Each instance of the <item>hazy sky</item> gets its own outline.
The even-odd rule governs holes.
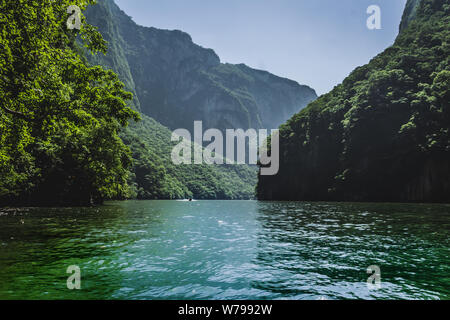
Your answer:
[[[320,94],[326,93],[343,80],[355,67],[365,64],[373,57],[392,44],[398,32],[398,28],[406,0],[175,0],[115,0],[120,7],[140,25],[149,26],[165,29],[177,29],[190,33],[194,42],[204,47],[211,48],[220,56],[222,62],[235,63],[244,63],[252,67],[269,71],[277,75],[289,78],[312,87]],[[381,6],[382,30],[369,30],[366,26],[366,21],[369,16],[366,11],[371,4]]]

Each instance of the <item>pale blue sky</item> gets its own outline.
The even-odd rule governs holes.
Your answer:
[[[406,0],[175,0],[115,0],[120,7],[140,25],[157,27],[163,29],[177,29],[190,33],[194,42],[204,47],[211,48],[220,56],[222,62],[237,63],[244,63],[252,67],[269,71],[277,75],[289,78],[312,87],[320,94],[326,93],[343,80],[355,67],[365,64],[376,55],[392,44],[398,32],[398,28]],[[366,26],[367,15],[366,11],[369,5],[380,5],[382,16],[382,30],[369,30]]]

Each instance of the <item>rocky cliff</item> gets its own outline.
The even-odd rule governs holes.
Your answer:
[[[280,170],[277,176],[260,176],[257,189],[259,199],[269,200],[309,200],[409,202],[450,202],[450,4],[448,0],[411,0],[407,3],[401,26],[401,31],[394,44],[363,67],[357,68],[338,86],[329,93],[320,97],[282,126],[280,132]]]
[[[405,9],[403,13],[402,18],[400,25],[400,32],[401,32],[406,28],[407,28],[409,24],[415,17],[417,13],[417,10],[419,6],[421,0],[408,0]]]
[[[140,111],[172,129],[181,128],[191,128],[194,120],[203,120],[205,128],[265,128],[274,129],[317,97],[314,90],[290,80],[278,77],[267,72],[253,69],[243,65],[222,64],[213,50],[200,47],[194,43],[189,35],[180,31],[171,31],[139,26],[129,17],[111,0],[99,0],[98,4],[89,8],[86,14],[89,23],[97,26],[109,44],[109,52],[107,56],[91,56],[89,61],[107,66],[118,72],[127,85],[136,95],[134,103]]]

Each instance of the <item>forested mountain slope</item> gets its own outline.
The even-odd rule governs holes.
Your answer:
[[[329,93],[320,97],[281,127],[281,160],[280,171],[277,176],[260,176],[257,190],[259,199],[272,200],[402,201],[431,202],[450,202],[450,63],[450,4],[448,0],[408,0],[401,28],[401,32],[393,45],[364,66],[356,69],[339,85]]]
[[[171,141],[171,131],[153,119],[142,114],[142,121],[130,125],[121,135],[122,139],[132,152],[133,162],[129,183],[132,191],[131,196],[140,199],[176,199],[192,197],[196,199],[251,199],[255,197],[255,187],[257,180],[257,170],[256,166],[242,165],[176,165],[172,163],[171,152],[176,143]]]

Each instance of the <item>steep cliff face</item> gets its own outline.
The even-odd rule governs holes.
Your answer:
[[[191,128],[194,120],[202,120],[205,127],[224,129],[229,128],[276,128],[293,114],[299,111],[317,97],[314,90],[290,80],[277,77],[269,73],[252,69],[244,65],[221,64],[219,58],[213,50],[203,48],[193,43],[189,35],[180,31],[170,31],[138,26],[111,0],[99,0],[97,5],[90,8],[86,15],[89,23],[96,25],[109,43],[110,51],[106,57],[98,56],[89,58],[92,62],[109,66],[118,72],[127,84],[137,95],[135,103],[143,113],[150,116],[172,129],[181,128]]]
[[[375,58],[368,64],[353,71],[342,83],[329,93],[320,97],[282,126],[280,133],[280,170],[277,176],[260,176],[257,189],[259,199],[270,200],[398,201],[437,202],[450,202],[450,87],[450,4],[448,0],[410,0],[406,8],[400,34],[393,45]]]
[[[419,6],[421,0],[408,0],[404,11],[400,25],[400,32],[401,32],[408,27],[409,23],[414,19],[417,13],[417,10]]]

